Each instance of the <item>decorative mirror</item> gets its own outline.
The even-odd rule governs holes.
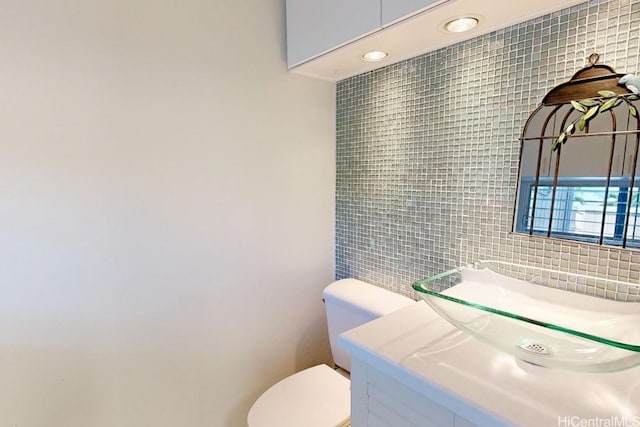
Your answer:
[[[529,117],[522,132],[517,196],[514,219],[514,232],[622,247],[640,247],[640,166],[638,158],[640,139],[640,122],[638,106],[640,80],[632,75],[617,74],[610,66],[597,64],[599,56],[594,53],[589,59],[590,65],[578,71],[569,81],[554,88],[544,97],[541,104]]]

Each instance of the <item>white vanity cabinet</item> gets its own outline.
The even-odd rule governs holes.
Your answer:
[[[380,28],[381,24],[381,9],[380,0],[286,0],[287,41],[287,63],[290,68],[349,42],[353,41]]]
[[[583,425],[594,420],[614,420],[620,425],[638,425],[640,421],[640,367],[609,373],[585,373],[535,366],[519,360],[468,337],[444,320],[422,301],[341,334],[338,343],[352,356],[351,373],[352,427],[402,427],[406,426],[467,427],[481,427]]]
[[[472,427],[476,425],[441,405],[417,393],[392,377],[358,359],[353,358],[352,363],[351,385],[352,395],[352,426],[401,427]]]

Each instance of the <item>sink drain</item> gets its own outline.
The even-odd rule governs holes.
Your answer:
[[[518,345],[519,348],[530,353],[541,355],[551,355],[552,353],[550,349],[546,346],[540,343],[532,341],[529,341],[523,344]]]

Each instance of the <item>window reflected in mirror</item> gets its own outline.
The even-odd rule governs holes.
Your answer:
[[[558,98],[542,105],[531,114],[522,134],[518,188],[514,219],[514,232],[615,246],[640,248],[640,165],[638,154],[640,138],[636,96],[618,84],[620,76],[608,67],[600,66],[596,73],[591,66],[585,69],[595,75],[585,77],[578,72],[570,83],[577,83]],[[609,89],[615,88],[616,93],[598,89],[602,86]],[[562,85],[550,92],[545,99],[549,98]],[[593,87],[585,89],[584,84],[587,80]],[[583,100],[584,105],[578,105],[577,100]]]

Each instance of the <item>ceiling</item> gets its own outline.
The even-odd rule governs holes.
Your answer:
[[[394,23],[373,33],[339,47],[291,69],[292,72],[331,81],[337,81],[400,61],[475,37],[584,2],[584,0],[448,0],[408,18]],[[479,18],[480,22],[476,28],[464,33],[449,33],[442,29],[444,23],[453,18],[461,16],[473,16]],[[373,63],[362,61],[361,54],[373,50],[380,50],[390,53],[385,60]]]

